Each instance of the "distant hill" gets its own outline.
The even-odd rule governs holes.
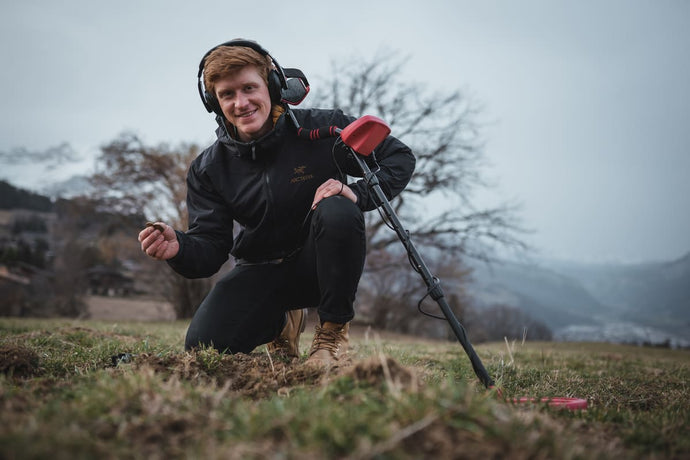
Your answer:
[[[44,212],[49,212],[53,210],[53,204],[50,198],[42,195],[18,188],[5,181],[0,180],[0,209],[23,209]]]
[[[690,253],[674,261],[628,265],[587,265],[570,263],[554,265],[554,269],[576,280],[599,300],[611,308],[618,317],[624,317],[628,320],[680,333],[690,331]]]
[[[67,179],[62,181],[49,184],[43,187],[41,192],[54,198],[60,197],[61,198],[70,198],[81,195],[88,195],[92,189],[92,187],[87,176],[81,175],[74,175]]]
[[[490,267],[479,265],[474,267],[473,282],[467,289],[479,308],[500,304],[519,308],[548,325],[556,334],[571,340],[596,340],[640,342],[647,341],[654,343],[668,340],[681,345],[690,344],[690,254],[675,261],[632,265],[595,265],[566,262],[530,264],[511,262],[496,263]]]
[[[491,266],[481,265],[475,266],[472,274],[474,283],[467,289],[479,308],[500,304],[516,307],[526,312],[536,319],[540,320],[554,330],[573,324],[596,324],[605,320],[606,308],[585,289],[578,281],[540,266],[507,262],[502,262]]]

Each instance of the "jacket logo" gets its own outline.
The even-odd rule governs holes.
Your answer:
[[[295,183],[306,181],[314,178],[313,174],[305,174],[306,170],[306,165],[301,165],[293,168],[293,176],[290,182],[294,184]]]

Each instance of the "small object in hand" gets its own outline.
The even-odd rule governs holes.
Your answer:
[[[164,232],[165,228],[164,226],[158,223],[151,222],[147,222],[146,225],[147,227],[151,227],[152,226],[157,230],[158,230],[162,233]]]

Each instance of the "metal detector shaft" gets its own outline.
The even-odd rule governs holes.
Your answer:
[[[444,293],[437,278],[432,275],[410,238],[409,234],[404,228],[381,188],[377,177],[370,169],[362,157],[353,151],[353,155],[363,172],[365,182],[375,195],[378,204],[392,224],[394,229],[407,251],[411,260],[415,265],[415,269],[422,277],[429,290],[429,294],[438,304],[441,310],[448,321],[450,326],[469,358],[476,375],[486,388],[492,387],[494,383],[469,340],[464,329],[452,311],[445,299]]]

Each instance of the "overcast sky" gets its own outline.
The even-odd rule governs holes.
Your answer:
[[[86,159],[78,168],[85,173],[100,146],[125,130],[136,131],[147,143],[191,141],[206,145],[213,140],[214,121],[201,105],[195,85],[199,59],[212,46],[236,37],[253,38],[269,50],[282,66],[301,68],[313,82],[328,75],[333,60],[358,55],[370,57],[382,49],[398,50],[409,57],[405,77],[441,90],[463,89],[484,106],[486,156],[491,165],[484,174],[498,185],[480,198],[487,203],[509,200],[521,203],[523,224],[534,231],[528,239],[543,257],[589,261],[623,261],[672,260],[690,252],[690,2],[685,0],[555,1],[366,1],[328,2],[272,1],[136,1],[8,0],[0,3],[0,152],[22,147],[35,151],[67,142]],[[25,165],[5,168],[0,175],[18,185],[34,187],[75,172],[71,169],[49,172]]]

